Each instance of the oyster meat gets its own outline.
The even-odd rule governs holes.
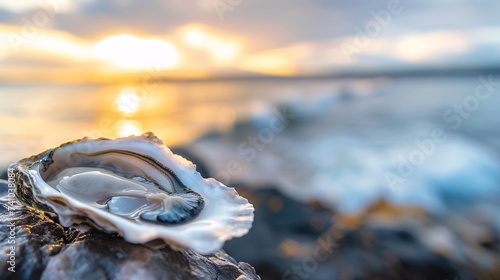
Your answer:
[[[32,157],[20,160],[9,167],[15,174],[17,197],[26,205],[51,214],[56,213],[62,226],[73,226],[82,230],[92,227],[111,233],[117,233],[129,242],[160,246],[166,243],[177,249],[190,249],[203,254],[211,253],[221,248],[226,240],[246,234],[251,227],[253,219],[253,206],[244,198],[238,195],[236,191],[211,178],[205,180],[196,170],[194,164],[179,156],[174,154],[153,133],[147,133],[140,136],[133,136],[111,140],[103,138],[95,139],[85,138],[67,143]]]

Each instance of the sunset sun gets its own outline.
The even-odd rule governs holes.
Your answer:
[[[171,68],[177,64],[179,59],[177,51],[173,45],[165,41],[154,39],[142,39],[129,35],[119,35],[110,37],[97,43],[93,49],[94,54],[98,57],[102,59],[110,62],[117,66],[128,69],[136,70],[153,69],[167,69]]]

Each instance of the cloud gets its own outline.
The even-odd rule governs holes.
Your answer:
[[[364,29],[367,23],[374,20],[374,14],[385,9],[392,0],[356,1],[324,0],[312,1],[217,0],[233,6],[221,17],[214,8],[212,0],[194,0],[189,2],[178,0],[152,0],[147,2],[135,0],[120,0],[100,1],[96,0],[74,1],[64,0],[20,1],[0,0],[0,63],[20,61],[26,66],[31,58],[35,65],[45,58],[34,58],[33,53],[42,54],[52,59],[73,60],[85,64],[87,60],[92,64],[97,60],[89,49],[98,42],[114,36],[128,34],[142,40],[153,39],[171,43],[179,52],[180,66],[207,69],[224,68],[256,72],[288,75],[320,71],[334,71],[349,68],[372,66],[383,68],[418,65],[424,63],[457,64],[500,63],[498,48],[500,44],[497,12],[500,8],[500,2],[493,0],[479,1],[401,1],[402,12],[392,15],[387,25],[375,36],[369,38],[370,42],[348,57],[341,47],[343,43],[353,44],[359,35],[357,30]],[[54,15],[49,18],[46,24],[37,28],[37,36],[22,48],[20,53],[13,53],[8,38],[12,31],[19,33],[37,13],[55,2],[60,3]],[[185,33],[190,27],[199,33],[193,31]]]
[[[452,32],[433,32],[421,34],[409,35],[399,37],[393,49],[396,57],[405,61],[416,61],[443,60],[447,55],[464,54],[470,51],[471,47],[470,43],[464,35]]]
[[[39,1],[37,0],[28,0],[18,1],[0,0],[0,6],[1,8],[14,13],[18,13],[31,10],[36,9],[39,7]]]
[[[224,14],[224,20],[220,20],[211,0],[199,0],[188,3],[180,0],[165,1],[161,0],[148,1],[147,5],[142,1],[135,0],[95,1],[82,1],[79,7],[71,12],[62,13],[54,19],[54,28],[65,31],[84,38],[101,39],[113,33],[126,31],[137,35],[162,36],[168,40],[176,30],[187,24],[197,23],[230,36],[239,36],[241,40],[247,40],[247,50],[254,52],[285,47],[305,41],[325,41],[347,36],[354,36],[356,27],[362,27],[373,18],[373,13],[387,8],[390,0],[358,1],[325,0],[319,1],[300,1],[278,0],[274,1],[254,0],[243,0]],[[500,10],[500,2],[491,0],[481,2],[423,1],[400,1],[404,11],[394,17],[383,33],[395,36],[403,36],[408,33],[424,33],[442,30],[459,31],[465,28],[479,28],[499,22],[496,11]],[[218,0],[227,3],[231,3],[226,0]]]

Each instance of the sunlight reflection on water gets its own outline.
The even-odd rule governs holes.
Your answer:
[[[325,125],[320,129],[334,132],[338,135],[366,135],[370,140],[381,134],[391,137],[386,131],[395,131],[401,135],[428,125],[441,126],[443,112],[472,93],[477,84],[477,77],[470,78],[402,79],[302,80],[274,80],[219,82],[212,81],[198,82],[165,83],[146,88],[140,85],[94,85],[56,86],[44,85],[0,86],[0,168],[5,168],[9,163],[57,146],[62,143],[87,136],[93,138],[105,137],[110,138],[141,134],[145,132],[152,131],[169,146],[186,145],[209,132],[218,131],[224,132],[233,129],[235,123],[249,119],[253,122],[265,121],[271,104],[279,103],[305,118],[314,118],[329,110],[333,110],[342,116],[323,120]],[[466,121],[460,131],[488,145],[500,143],[497,127],[498,96],[495,95]],[[299,140],[304,135],[291,135]],[[317,133],[311,129],[310,134]]]
[[[0,159],[0,168],[4,168],[10,163],[20,158],[32,155],[66,142],[87,136],[93,138],[106,137],[111,138],[141,134],[151,130],[169,146],[182,145],[194,140],[210,131],[228,131],[238,119],[245,119],[252,114],[249,104],[260,103],[268,103],[274,100],[299,94],[311,95],[335,92],[336,86],[330,82],[303,82],[292,84],[265,82],[209,82],[161,84],[147,90],[139,85],[124,85],[102,86],[96,85],[74,86],[26,85],[18,86],[0,86],[0,151],[3,155]]]

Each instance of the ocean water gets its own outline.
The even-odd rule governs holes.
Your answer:
[[[479,204],[497,204],[500,197],[500,130],[500,90],[498,77],[485,77],[379,79],[346,81],[334,91],[281,99],[272,104],[268,103],[228,132],[215,133],[199,140],[189,147],[207,162],[212,175],[227,184],[243,184],[253,186],[276,186],[295,199],[306,201],[314,199],[335,210],[348,213],[358,213],[379,199],[385,199],[395,204],[420,206],[432,212],[447,212]]]
[[[354,86],[353,92],[363,94],[370,85],[363,82],[333,82],[312,80],[310,81],[270,81],[169,83],[153,85],[130,84],[122,85],[0,85],[0,149],[2,156],[0,160],[0,168],[5,168],[9,163],[18,159],[58,145],[63,142],[87,136],[92,137],[116,137],[152,131],[160,137],[170,146],[186,144],[209,132],[230,130],[237,121],[246,119],[261,112],[267,106],[281,100],[294,100],[311,99],[325,95],[337,95],[344,85]],[[136,97],[125,98],[131,94]]]
[[[486,75],[480,77],[398,78],[349,79],[224,81],[166,83],[153,86],[137,85],[76,85],[56,86],[44,85],[0,86],[0,168],[5,169],[11,162],[81,137],[116,137],[152,131],[170,146],[186,146],[205,162],[212,176],[228,184],[239,183],[258,186],[267,185],[277,186],[296,199],[318,199],[326,205],[347,212],[357,212],[381,196],[396,203],[421,205],[434,211],[441,211],[451,205],[500,197],[500,77]]]

